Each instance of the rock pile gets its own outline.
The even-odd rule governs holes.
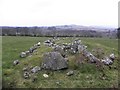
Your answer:
[[[39,72],[41,69],[39,66],[32,67],[26,66],[28,67],[24,67],[23,70],[23,75],[25,79],[27,79],[31,77],[31,75],[32,75]]]
[[[63,57],[64,57],[67,52],[71,53],[72,54],[80,53],[81,47],[82,49],[81,44],[81,40],[76,40],[72,43],[64,43],[61,45],[55,45],[54,47],[54,51],[57,51],[61,53]]]
[[[54,46],[55,43],[54,40],[49,39],[45,41],[44,40],[44,45],[51,47]]]
[[[35,44],[31,47],[30,47],[28,51],[21,52],[20,57],[23,58],[29,55],[34,52],[34,51],[40,47],[40,42],[36,43],[38,44]]]
[[[105,57],[105,58],[101,60],[105,65],[112,65],[114,61],[115,57],[115,56],[112,52],[112,55],[111,53],[109,57]]]
[[[68,58],[66,58],[66,55],[69,53],[74,55],[75,54],[80,54],[86,58],[92,63],[95,63],[100,66],[100,65],[104,64],[105,65],[112,65],[115,59],[115,55],[113,53],[108,56],[110,57],[105,57],[105,58],[101,60],[102,59],[97,58],[97,56],[95,57],[92,53],[87,50],[87,46],[83,45],[81,41],[82,40],[77,39],[75,40],[71,43],[62,43],[62,45],[59,45],[55,44],[54,40],[49,39],[49,40],[44,41],[44,44],[48,46],[53,48],[53,51],[52,52],[48,52],[43,55],[43,61],[41,65],[42,66],[28,67],[24,67],[23,70],[23,75],[25,79],[27,79],[31,77],[31,75],[35,75],[33,74],[38,73],[41,69],[50,70],[59,70],[68,68]],[[24,58],[25,57],[31,54],[40,47],[41,43],[39,41],[36,45],[35,43],[32,47],[30,47],[28,51],[21,52],[20,57]],[[67,72],[66,75],[69,76],[73,75],[74,73],[74,71],[70,70],[72,71]],[[15,65],[19,64],[19,60],[15,60],[13,63],[13,65]],[[43,77],[48,78],[49,76],[47,74],[43,74]],[[33,78],[33,82],[37,79],[35,78],[37,77]]]

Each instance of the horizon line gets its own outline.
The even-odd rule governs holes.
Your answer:
[[[60,26],[69,26],[74,25],[79,26],[92,27],[96,27],[109,28],[118,28],[120,26],[116,26],[106,25],[85,25],[71,24],[60,24],[58,25],[0,25],[0,27],[47,27]]]

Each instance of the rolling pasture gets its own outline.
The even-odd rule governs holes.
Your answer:
[[[2,79],[3,87],[9,88],[7,87],[20,88],[66,88],[111,88],[118,87],[118,70],[113,67],[117,67],[118,59],[117,60],[116,58],[114,64],[113,64],[111,69],[108,68],[110,67],[105,66],[104,70],[105,74],[105,78],[101,79],[102,72],[98,70],[94,64],[88,63],[86,62],[77,66],[75,63],[75,62],[77,58],[76,57],[80,55],[76,54],[78,55],[73,55],[69,54],[68,56],[69,62],[69,68],[64,70],[54,71],[49,71],[44,70],[40,71],[33,76],[32,75],[30,79],[24,79],[23,74],[23,69],[26,65],[31,66],[40,66],[43,58],[43,54],[46,52],[52,51],[52,48],[49,47],[44,45],[43,42],[49,38],[52,38],[50,37],[29,37],[21,36],[23,37],[17,36],[3,36],[2,39],[2,75],[3,81]],[[95,49],[100,48],[103,50],[104,54],[104,56],[108,56],[112,53],[115,53],[116,57],[118,58],[118,40],[116,39],[100,38],[90,38],[76,37],[79,38],[83,43],[83,44],[87,46],[89,51],[93,52],[92,51],[92,49]],[[36,53],[35,51],[32,55],[25,58],[20,58],[20,56],[19,56],[21,52],[27,50],[36,43],[40,40],[41,44],[40,48],[38,48]],[[71,37],[68,37],[63,39],[63,37],[60,37],[60,40],[56,40],[56,42],[57,44],[66,43],[72,42],[75,38]],[[13,67],[13,61],[16,60],[17,58],[20,62],[21,63]],[[74,70],[74,74],[70,76],[67,76],[66,73],[70,70]],[[50,76],[48,78],[44,78],[42,74],[46,73]],[[37,78],[38,79],[34,82],[32,82],[32,79],[35,75]]]

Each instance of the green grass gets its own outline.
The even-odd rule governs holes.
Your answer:
[[[0,90],[2,86],[2,36],[0,36]]]
[[[25,37],[5,36],[3,37],[2,38],[2,69],[3,87],[8,87],[27,88],[33,87],[36,88],[79,88],[103,88],[118,87],[118,71],[114,69],[109,70],[108,67],[105,67],[105,71],[104,69],[107,78],[106,80],[102,80],[99,78],[102,73],[96,68],[94,64],[86,63],[82,64],[75,69],[75,61],[74,61],[76,56],[74,55],[69,55],[69,69],[65,70],[55,71],[47,71],[43,70],[36,74],[35,74],[37,77],[37,81],[33,83],[32,81],[31,83],[31,79],[24,79],[23,76],[23,72],[22,70],[26,65],[31,66],[41,65],[42,59],[43,54],[52,50],[52,49],[46,46],[44,46],[42,42],[48,39],[48,37]],[[118,42],[116,39],[98,38],[80,38],[84,44],[88,46],[88,50],[90,50],[90,51],[94,48],[99,47],[103,49],[105,53],[105,55],[109,55],[111,53],[115,53],[116,56],[118,56]],[[21,52],[27,50],[33,45],[38,42],[39,41],[40,41],[42,45],[41,46],[31,57],[21,58],[19,57],[20,53]],[[64,41],[61,37],[59,42],[58,40],[56,43],[60,44],[64,42],[72,42],[73,38],[66,38]],[[13,66],[13,61],[15,60],[18,59],[20,60],[20,64],[16,66]],[[70,70],[74,70],[74,75],[70,76],[67,76],[66,73]],[[49,78],[44,78],[42,75],[45,73],[49,73]],[[111,66],[117,66],[117,59],[114,64]],[[56,82],[58,82],[61,84],[56,84]]]

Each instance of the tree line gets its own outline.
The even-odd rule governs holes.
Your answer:
[[[105,32],[100,31],[86,30],[76,30],[64,29],[66,30],[57,29],[54,27],[2,27],[2,36],[45,36],[52,37],[56,36],[63,37],[117,37],[117,32],[115,31],[103,31]]]

